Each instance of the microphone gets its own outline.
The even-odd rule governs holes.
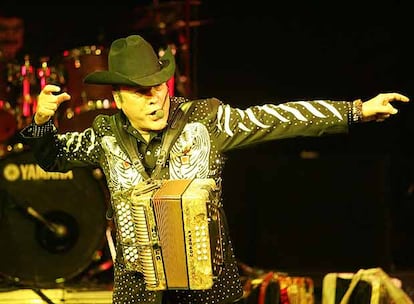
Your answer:
[[[165,115],[164,110],[162,109],[160,109],[155,112],[155,116],[159,119],[163,118]],[[162,103],[162,108],[164,107],[165,103],[167,100],[168,96],[168,92],[167,92],[164,97],[163,104]]]
[[[164,117],[164,110],[160,109],[155,112],[155,116],[159,119],[160,119]]]

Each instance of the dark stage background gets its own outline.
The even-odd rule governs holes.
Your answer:
[[[354,127],[350,134],[324,138],[284,140],[230,153],[224,181],[225,207],[239,260],[254,266],[289,271],[354,271],[360,268],[380,266],[389,271],[414,269],[414,230],[411,224],[414,208],[413,187],[414,183],[411,141],[413,137],[413,105],[395,104],[402,112],[385,122]],[[189,48],[190,64],[186,66],[191,85],[189,95],[196,97],[217,97],[234,106],[245,107],[254,104],[319,98],[341,100],[367,99],[381,92],[397,91],[413,98],[412,21],[407,1],[377,1],[368,6],[319,1],[248,2],[215,0],[191,5],[191,20],[196,21],[189,29]],[[27,21],[27,50],[33,57],[50,56],[52,65],[58,63],[64,50],[97,43],[108,47],[112,39],[132,33],[142,34],[155,43],[173,41],[179,46],[176,35],[184,29],[172,28],[167,36],[160,35],[151,18],[148,24],[144,16],[154,3],[137,1],[117,6],[92,5],[88,6],[68,5],[21,7]],[[180,3],[163,0],[162,15],[173,20],[186,20]],[[186,62],[182,57],[176,57],[184,67]]]

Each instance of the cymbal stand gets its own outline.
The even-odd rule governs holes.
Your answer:
[[[0,277],[4,278],[5,281],[11,283],[11,286],[14,287],[21,289],[30,289],[34,292],[45,302],[49,304],[55,304],[54,302],[43,293],[41,289],[28,286],[25,285],[20,283],[20,279],[16,277],[11,277],[7,275],[0,272]]]
[[[167,28],[169,25],[165,23],[159,10],[155,9],[155,23],[158,27],[158,31],[164,36],[168,36],[169,31],[177,31],[177,41],[178,45],[175,45],[174,42],[169,41],[175,55],[179,55],[180,57],[177,63],[175,77],[175,84],[180,94],[188,97],[192,95],[192,83],[191,79],[192,65],[190,52],[192,51],[191,42],[191,31],[192,23],[191,16],[192,0],[185,0],[183,7],[183,20],[178,20],[171,24],[172,29]],[[159,0],[153,0],[153,8],[159,8],[160,6]],[[179,67],[181,62],[182,68]]]
[[[186,0],[184,6],[184,17],[185,21],[184,32],[180,34],[179,38],[181,42],[181,50],[183,51],[184,63],[184,71],[186,78],[185,84],[184,82],[186,96],[191,96],[191,86],[192,88],[191,79],[191,66],[190,53],[191,37],[190,26],[191,12],[190,1]]]
[[[27,118],[32,116],[36,108],[36,100],[32,97],[32,93],[30,90],[31,86],[35,80],[35,73],[33,65],[31,63],[31,59],[29,55],[26,55],[24,59],[24,63],[21,67],[22,83],[22,95],[23,99],[22,103],[22,111],[23,117]]]
[[[13,277],[0,272],[0,277],[4,279],[5,281],[11,285],[11,287],[30,289],[36,293],[42,300],[49,304],[54,304],[41,290],[41,289],[28,286],[22,284],[20,278],[16,277]],[[9,197],[8,193],[5,191],[1,190],[0,193],[0,197],[1,201],[11,204],[14,208],[16,205],[16,203],[13,198]],[[17,207],[20,209],[20,206]]]

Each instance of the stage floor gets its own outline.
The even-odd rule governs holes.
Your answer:
[[[0,285],[0,304],[112,304],[112,275],[109,271],[105,276],[101,276],[98,281],[92,282],[84,281],[58,288],[26,288],[8,287]],[[304,271],[299,273],[294,272],[288,273],[293,276],[304,276],[312,278],[314,282],[314,304],[321,304],[322,288],[322,281],[327,272],[310,272]],[[410,298],[414,300],[414,270],[409,271],[390,272],[390,276],[397,278],[401,281],[404,290]]]
[[[98,289],[91,290],[89,289],[73,289],[64,288],[60,289],[21,289],[4,291],[0,291],[0,304],[43,304],[45,303],[52,304],[112,304],[112,290]]]

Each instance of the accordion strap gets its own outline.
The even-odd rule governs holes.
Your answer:
[[[160,173],[161,169],[165,164],[168,158],[170,150],[173,144],[181,132],[185,125],[187,121],[189,115],[195,104],[195,101],[187,101],[179,105],[178,109],[174,111],[171,123],[163,137],[162,142],[161,149],[156,162],[156,165],[151,175],[151,179],[156,179]]]
[[[162,142],[161,149],[157,159],[156,164],[151,176],[146,172],[141,160],[140,157],[135,139],[131,136],[129,136],[123,127],[121,117],[116,117],[118,114],[111,116],[114,132],[120,146],[129,157],[132,162],[132,165],[138,170],[145,180],[156,179],[167,160],[168,155],[173,143],[180,133],[187,121],[187,119],[195,103],[194,101],[187,101],[180,104],[173,114],[170,125],[167,129],[163,137]]]
[[[119,114],[114,114],[116,115],[111,116],[111,121],[117,142],[120,146],[123,151],[127,154],[131,161],[133,166],[137,169],[144,178],[144,179],[148,179],[149,177],[140,159],[139,154],[137,147],[136,140],[131,136],[129,136],[123,127],[122,121]]]

